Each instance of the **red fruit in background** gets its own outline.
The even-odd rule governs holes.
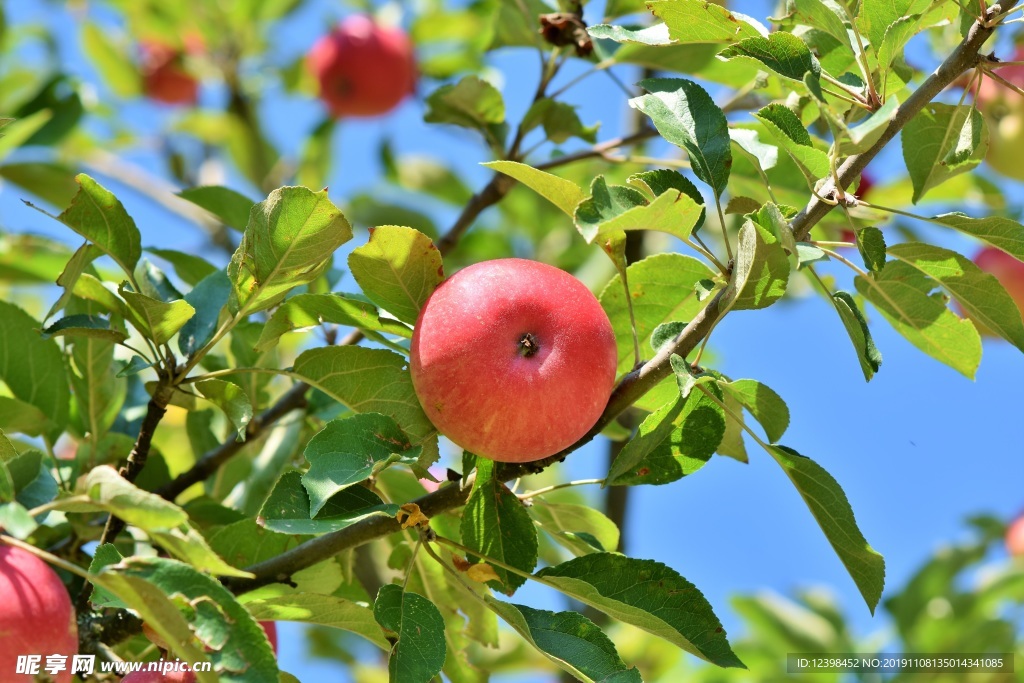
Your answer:
[[[403,99],[414,91],[417,74],[412,44],[405,33],[399,29],[377,25],[369,16],[353,15],[343,20],[334,31],[320,39],[311,49],[307,58],[307,66],[319,82],[320,98],[326,103],[333,117],[370,117],[384,114],[395,108]]]
[[[482,262],[465,268],[443,282],[430,297],[418,317],[411,343],[411,369],[414,388],[427,415],[443,434],[470,452],[498,461],[527,462],[553,455],[578,440],[596,423],[607,402],[616,376],[617,350],[612,326],[596,298],[583,284],[564,271],[542,263],[512,258]]]
[[[197,79],[184,69],[183,52],[169,45],[151,41],[145,41],[140,44],[143,87],[144,94],[150,99],[172,105],[193,105],[197,102],[199,85]]]
[[[68,592],[58,576],[46,563],[27,551],[0,544],[0,680],[14,680],[18,655],[42,655],[41,667],[45,665],[47,655],[62,655],[68,657],[66,669],[55,676],[56,683],[69,683],[72,679],[70,668],[71,657],[79,651],[76,618]]]
[[[1005,542],[1008,553],[1012,556],[1019,557],[1024,557],[1024,514],[1010,524],[1007,530],[1005,538]]]
[[[993,247],[985,247],[973,259],[975,264],[984,271],[989,273],[996,277],[1013,299],[1019,308],[1024,312],[1024,263],[1004,252]]]
[[[278,639],[276,622],[262,621],[258,623],[264,630],[276,656],[278,652]]]
[[[985,115],[990,138],[986,160],[992,168],[1002,175],[1024,181],[1024,165],[1021,161],[1024,150],[1024,99],[1009,87],[991,78],[984,77],[981,86],[977,90],[977,104]],[[1012,64],[994,70],[1000,77],[1019,87],[1024,87],[1024,64]],[[1010,61],[1024,61],[1024,48],[1018,48]]]

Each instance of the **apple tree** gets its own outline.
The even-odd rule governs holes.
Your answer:
[[[1012,146],[1023,93],[1010,44],[1020,8],[1012,2],[788,0],[761,21],[749,9],[697,0],[609,0],[603,7],[510,0],[369,7],[347,16],[309,0],[70,3],[53,24],[17,23],[27,3],[0,15],[0,180],[33,210],[23,230],[0,233],[0,576],[25,577],[6,557],[32,555],[56,572],[77,615],[78,652],[106,659],[174,658],[212,664],[196,681],[287,682],[261,623],[295,620],[349,633],[341,654],[358,666],[378,665],[397,683],[483,681],[506,661],[560,671],[567,680],[634,682],[658,676],[620,652],[605,631],[621,623],[718,668],[753,666],[732,645],[712,605],[680,568],[618,552],[623,507],[647,486],[700,486],[699,470],[719,459],[766,458],[782,469],[872,613],[881,600],[886,564],[862,533],[841,484],[786,436],[791,416],[783,397],[755,377],[729,377],[715,367],[713,333],[726,315],[767,309],[811,291],[828,302],[850,343],[835,354],[871,379],[884,370],[871,330],[887,324],[933,361],[974,378],[985,334],[1024,350],[1024,225],[1004,215],[1001,185],[977,170],[990,151]],[[386,116],[452,145],[451,157],[414,155],[385,138],[374,160],[336,157],[332,143],[358,118]],[[609,465],[599,480],[571,481],[559,465],[591,441],[607,445]],[[621,130],[601,130],[575,107],[579,92],[629,108]],[[459,273],[488,273],[511,256],[541,262],[558,277],[533,269],[455,290]],[[527,581],[564,594],[578,610],[549,611],[517,603],[516,593]],[[335,192],[328,182],[379,166],[379,191]],[[32,624],[38,608],[18,599],[0,607],[0,623]],[[506,101],[499,67],[530,82],[528,102]],[[976,262],[932,237],[938,231],[995,253]],[[971,211],[923,212],[916,203],[974,198]],[[879,156],[906,169],[881,181],[868,167]],[[460,167],[460,145],[481,159],[487,175]],[[186,225],[202,231],[203,248],[183,247]],[[585,484],[601,485],[603,506],[576,493]],[[0,649],[3,680],[13,675],[12,653]],[[64,239],[36,234],[61,225]]]

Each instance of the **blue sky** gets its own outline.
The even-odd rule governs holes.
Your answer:
[[[986,341],[981,368],[974,383],[919,352],[870,311],[874,340],[884,355],[884,366],[872,382],[865,383],[839,319],[823,299],[812,297],[780,304],[767,311],[730,314],[713,335],[717,369],[733,377],[751,377],[770,385],[787,401],[793,419],[783,442],[819,462],[844,486],[866,538],[886,557],[888,586],[900,586],[929,553],[966,532],[961,521],[967,515],[985,510],[1007,518],[1024,508],[1024,449],[1021,426],[1024,379],[1024,356],[1004,342]],[[835,594],[861,635],[886,628],[885,620],[872,617],[796,491],[773,461],[750,444],[750,465],[718,457],[696,475],[668,486],[635,488],[627,533],[630,556],[664,561],[697,585],[712,603],[731,635],[743,630],[728,601],[729,595],[768,588],[783,593],[805,586],[826,586]],[[477,165],[487,153],[462,132],[424,127],[421,102],[414,98],[386,119],[345,122],[332,144],[340,163],[329,188],[338,204],[355,191],[378,188],[377,144],[384,134],[391,135],[398,151],[428,153],[464,172],[472,187],[479,188],[489,175]],[[203,245],[202,233],[138,195],[109,182],[143,230],[145,244],[189,250]],[[76,26],[55,3],[25,0],[8,4],[9,22],[42,21],[58,36],[64,67],[83,79],[96,82],[95,74],[79,54]],[[269,90],[263,114],[275,143],[292,152],[323,115],[319,105]],[[598,74],[569,95],[584,122],[602,121],[601,140],[620,134],[626,112],[625,96],[610,80]],[[286,24],[274,44],[275,58],[284,63],[304,52],[331,18],[343,14],[337,3],[316,2]],[[534,88],[536,54],[528,51],[505,51],[494,56],[511,120],[517,120]],[[38,232],[68,238],[58,224],[21,205],[22,190],[0,185],[0,223],[5,230]],[[296,625],[282,628],[282,666],[307,681],[320,680],[329,665],[309,662]],[[563,465],[563,479],[603,477],[604,444],[594,444],[576,453]],[[152,132],[175,113],[146,103],[126,103],[121,113],[138,130]],[[545,590],[526,587],[516,599],[538,607],[562,609],[563,603]],[[154,173],[163,172],[156,153],[139,150],[130,159]],[[734,8],[763,20],[769,12],[763,3],[737,3]],[[204,90],[203,102],[214,106],[222,95],[215,83]],[[971,255],[974,247],[964,242],[954,242]],[[625,82],[635,81],[635,74],[621,70]],[[452,216],[441,213],[437,224],[444,226]],[[889,158],[899,162],[898,145]],[[946,236],[928,232],[945,245]]]

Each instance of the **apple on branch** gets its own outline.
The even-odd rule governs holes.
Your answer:
[[[70,663],[72,656],[78,652],[78,640],[76,616],[67,591],[59,577],[44,561],[22,549],[0,544],[0,680],[9,681],[15,674],[18,656],[41,655],[43,666],[47,655],[61,655],[67,657],[66,668],[54,675],[54,683],[70,683],[72,679]]]
[[[407,96],[414,92],[417,75],[413,47],[406,34],[401,29],[379,25],[372,18],[362,15],[354,15],[346,18],[329,34],[321,38],[311,49],[307,58],[307,66],[319,84],[319,94],[333,117],[370,117],[382,115],[394,109]]]
[[[607,403],[615,381],[618,350],[611,324],[596,298],[581,282],[558,268],[527,260],[511,258],[482,262],[463,269],[443,282],[432,294],[418,316],[411,344],[411,372],[415,391],[426,413],[440,432],[470,452],[499,462],[527,462],[549,457],[576,442],[596,423]]]

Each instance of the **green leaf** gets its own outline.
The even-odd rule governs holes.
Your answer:
[[[886,262],[886,247],[884,235],[878,228],[867,226],[858,231],[856,237],[856,244],[866,268],[871,272],[879,272],[884,266]]]
[[[332,420],[306,444],[304,455],[311,468],[303,475],[302,482],[309,494],[311,516],[316,516],[332,496],[348,487],[365,480],[395,462],[415,463],[422,448],[410,445],[408,438],[391,418],[377,413],[363,413],[340,419]]]
[[[54,112],[48,108],[39,110],[15,120],[7,119],[10,125],[6,125],[4,134],[0,136],[0,159],[4,158],[19,147],[27,143],[31,143],[34,136],[49,123],[53,120]]]
[[[196,382],[193,386],[200,396],[211,402],[223,412],[237,433],[239,440],[244,440],[246,433],[246,429],[253,416],[253,408],[249,396],[243,388],[231,382],[219,379],[208,379],[200,382]]]
[[[187,284],[194,287],[202,280],[220,269],[199,256],[175,250],[146,247],[146,251],[170,263],[179,277]]]
[[[608,186],[602,175],[594,179],[591,189],[592,196],[580,203],[576,210],[575,221],[577,227],[588,243],[599,243],[604,249],[607,244],[618,244],[624,242],[626,231],[639,230],[648,230],[664,232],[684,241],[688,240],[693,229],[705,215],[703,200],[696,201],[689,195],[675,188],[667,188],[649,204],[641,192],[626,186]]]
[[[303,486],[301,473],[294,471],[286,473],[280,478],[261,509],[259,517],[265,520],[266,528],[285,534],[322,534],[344,528],[371,516],[394,517],[400,509],[396,504],[384,504],[380,497],[368,489],[360,486],[349,487],[330,499],[315,518],[311,513],[309,494]]]
[[[666,484],[694,473],[704,466],[720,445],[725,431],[725,416],[720,404],[703,391],[693,391],[685,398],[679,396],[646,417],[635,435],[620,452],[613,463],[606,481],[610,485]],[[720,390],[708,389],[720,400]]]
[[[721,455],[733,458],[744,463],[749,462],[743,438],[745,420],[742,406],[729,392],[723,392],[723,410],[726,422],[725,431],[717,452]]]
[[[830,35],[851,50],[855,49],[850,37],[850,19],[845,9],[835,0],[793,0],[792,8],[794,18],[800,23],[820,29]]]
[[[735,399],[760,423],[771,443],[777,442],[784,434],[789,424],[790,418],[789,409],[781,397],[769,387],[753,379],[738,379],[740,380],[718,382],[718,386]]]
[[[0,327],[0,377],[14,397],[39,409],[49,420],[52,425],[63,427],[67,422],[70,396],[61,350],[53,339],[40,339],[38,332],[39,323],[18,307],[0,300],[0,319],[4,322]]]
[[[252,574],[236,568],[225,561],[210,548],[204,536],[200,534],[197,530],[186,524],[166,531],[154,530],[150,531],[150,535],[155,542],[162,547],[172,556],[187,563],[195,569],[212,576],[229,576],[245,578],[252,578]]]
[[[271,598],[246,601],[245,608],[259,621],[287,621],[314,624],[345,630],[360,636],[385,651],[390,651],[391,644],[385,639],[371,609],[351,601],[333,596],[308,593],[302,593]]]
[[[32,509],[41,505],[50,503],[56,498],[59,492],[58,486],[49,469],[43,462],[43,454],[37,450],[29,450],[6,462],[7,467],[14,485],[16,502],[20,504],[27,509]]]
[[[0,429],[12,433],[19,433],[31,436],[41,436],[46,430],[48,426],[47,416],[38,408],[24,401],[0,395]]]
[[[256,351],[264,351],[274,347],[283,334],[299,329],[327,324],[335,324],[359,328],[376,340],[379,334],[395,335],[406,338],[411,337],[412,331],[408,326],[394,319],[380,316],[376,307],[367,302],[339,293],[322,294],[301,294],[291,297],[278,307],[264,326],[259,340],[255,347]]]
[[[827,153],[812,146],[811,137],[796,115],[786,107],[780,104],[771,104],[756,112],[755,117],[764,125],[766,130],[774,139],[792,158],[809,182],[814,182],[829,175],[830,167]]]
[[[655,353],[660,352],[663,347],[674,341],[685,328],[688,323],[680,321],[673,321],[660,324],[655,328],[650,338],[650,346]]]
[[[356,412],[376,412],[392,417],[415,444],[419,444],[436,431],[424,413],[417,398],[403,357],[391,351],[356,347],[328,347],[305,351],[295,361],[292,373]]]
[[[133,274],[141,254],[141,237],[134,221],[117,198],[88,175],[80,174],[74,178],[80,187],[69,207],[55,218],[94,244],[113,259],[130,278]]]
[[[561,144],[574,137],[592,143],[596,143],[596,135],[600,124],[585,126],[581,123],[574,106],[548,98],[544,98],[535,102],[526,113],[520,125],[524,134],[539,126],[543,127],[547,139],[557,144]]]
[[[1013,256],[1019,260],[1024,261],[1024,225],[1014,220],[1001,216],[992,216],[984,218],[974,218],[958,212],[935,216],[932,221],[951,227],[963,233],[979,239]]]
[[[53,304],[44,318],[44,321],[48,319],[64,308],[72,295],[77,281],[92,262],[102,254],[98,248],[86,241],[71,257],[56,280],[57,284],[64,289],[57,301]]]
[[[0,504],[0,528],[4,533],[21,540],[27,540],[40,526],[24,506],[16,502],[10,502],[5,504]],[[0,463],[0,472],[5,468]],[[5,499],[0,494],[0,503]]]
[[[117,343],[124,341],[128,336],[120,330],[111,329],[109,320],[100,316],[85,314],[69,315],[59,319],[39,332],[44,340],[59,336],[71,338],[92,338]]]
[[[161,301],[168,302],[183,298],[181,293],[167,277],[164,272],[144,257],[136,269],[135,274],[140,293]]]
[[[767,34],[766,30],[750,17],[733,12],[722,6],[700,0],[655,0],[647,3],[648,8],[668,25],[669,35],[674,41],[680,43],[730,43]]]
[[[214,672],[226,683],[278,683],[279,675],[274,654],[262,628],[234,596],[215,579],[181,562],[159,558],[130,558],[123,563],[106,567],[99,575],[99,585],[113,592],[133,609],[138,610],[148,625],[173,646],[175,654],[187,661],[204,662],[202,650],[214,666]],[[209,674],[200,673],[197,677],[200,683],[216,680]],[[172,604],[179,606],[171,615],[166,608]],[[191,644],[193,637],[199,638],[200,649]],[[183,619],[189,628],[181,629]]]
[[[884,585],[885,565],[884,558],[869,545],[857,525],[853,511],[843,490],[833,477],[814,461],[784,446],[768,446],[769,452],[784,470],[806,503],[842,562],[853,579],[873,614],[880,598]]]
[[[303,187],[283,187],[271,192],[267,199],[253,207],[243,238],[228,267],[228,273],[234,288],[229,306],[240,317],[274,306],[293,288],[313,281],[331,266],[333,252],[352,237],[351,225],[328,198],[326,190],[315,192]]]
[[[843,153],[849,154],[862,152],[867,150],[875,144],[888,127],[899,106],[899,99],[894,96],[889,96],[883,105],[864,121],[849,129],[849,139],[850,145],[843,145],[841,149]]]
[[[371,230],[369,241],[352,252],[348,260],[349,268],[365,294],[376,304],[402,321],[410,324],[415,323],[420,310],[433,291],[444,279],[441,255],[427,236],[411,228],[395,226],[384,226]]]
[[[747,220],[738,233],[735,264],[728,288],[730,299],[735,298],[732,307],[738,310],[764,308],[773,304],[785,294],[790,272],[790,263],[780,241],[762,226]]]
[[[446,649],[444,637],[444,621],[436,606],[425,598],[415,593],[404,591],[399,585],[389,584],[381,588],[374,603],[373,610],[374,617],[383,628],[395,634],[397,639],[391,650],[388,665],[390,683],[428,683],[440,672],[445,660]]]
[[[256,204],[253,200],[229,188],[220,186],[202,186],[183,190],[178,196],[210,212],[228,226],[242,232],[246,230],[250,217],[251,211]]]
[[[628,669],[619,656],[614,644],[596,624],[577,612],[553,612],[505,602],[485,596],[486,603],[534,648],[558,666],[581,681],[590,682],[601,682],[620,672],[632,672],[627,676],[615,680],[643,683],[637,669]]]
[[[575,214],[576,208],[586,197],[584,191],[577,185],[571,181],[521,163],[510,161],[493,161],[484,163],[482,165],[508,175],[532,189],[571,217]]]
[[[88,496],[91,502],[62,502],[57,508],[69,512],[86,512],[103,510],[117,516],[127,523],[147,531],[169,530],[187,522],[189,517],[181,508],[155,494],[144,491],[125,479],[110,465],[101,465],[92,469],[78,485],[78,492]]]
[[[666,24],[659,23],[653,25],[635,29],[623,26],[602,24],[589,27],[588,32],[593,38],[610,40],[620,43],[629,43],[653,46],[667,46],[676,43],[673,39],[669,37],[669,30]]]
[[[761,141],[759,131],[746,128],[733,128],[729,129],[730,140],[743,152],[750,156],[762,170],[770,170],[778,164],[778,147]],[[760,207],[761,203],[748,197],[736,196],[730,198],[725,213],[747,213]],[[753,209],[739,210],[737,205],[744,204],[748,200],[754,204]]]
[[[742,663],[731,650],[720,622],[707,601],[697,588],[672,569],[656,561],[635,559],[612,553],[597,553],[577,558],[556,566],[544,568],[535,575],[540,581],[614,618],[662,638],[696,656],[723,667],[743,667]]]
[[[594,545],[580,538],[580,534],[587,534],[598,542],[601,550],[614,552],[619,548],[620,531],[613,521],[601,512],[589,506],[548,502],[536,497],[528,511],[544,531],[548,532],[558,543],[577,555],[589,554],[595,551]]]
[[[0,168],[0,177],[30,192],[55,207],[65,206],[72,201],[78,189],[72,170],[60,164],[41,162],[19,162],[3,164]]]
[[[852,295],[844,291],[838,291],[831,295],[832,302],[836,309],[853,344],[863,373],[866,381],[870,381],[874,375],[880,368],[882,361],[882,356],[876,347],[864,316]]]
[[[216,270],[197,283],[184,298],[185,302],[194,308],[196,312],[179,330],[178,345],[180,352],[186,356],[190,356],[203,347],[213,338],[219,324],[221,312],[228,302],[232,289],[231,283],[224,270]]]
[[[713,277],[714,273],[701,261],[681,254],[667,253],[650,256],[629,266],[627,270],[633,301],[637,335],[642,348],[650,343],[654,331],[661,323],[692,319],[703,306],[693,289],[698,281]],[[601,292],[599,299],[612,324],[618,350],[619,363],[618,370],[620,374],[628,372],[634,364],[632,336],[626,298],[620,276],[616,275]]]
[[[871,278],[855,277],[855,285],[858,292],[875,306],[898,332],[920,350],[968,377],[973,378],[981,359],[982,348],[979,334],[970,321],[960,319],[948,308],[941,294],[932,294],[937,282],[905,263],[898,261],[889,261],[881,272]]]
[[[930,103],[909,121],[901,133],[903,154],[914,188],[912,200],[915,204],[932,188],[954,176],[972,170],[983,161],[988,148],[988,134],[981,114],[976,108],[936,103]]]
[[[429,95],[426,100],[427,109],[423,119],[429,123],[446,123],[482,132],[490,145],[501,146],[508,129],[505,123],[505,105],[500,91],[488,82],[476,76],[466,76],[457,83],[442,86]]]
[[[95,66],[106,84],[116,96],[127,99],[139,96],[142,88],[140,74],[131,56],[121,45],[112,40],[108,32],[91,22],[87,22],[82,25],[80,40],[83,51]]]
[[[196,310],[183,299],[166,303],[129,290],[122,284],[118,291],[128,305],[126,311],[128,320],[143,335],[157,344],[166,344],[194,315]]]
[[[915,242],[893,245],[889,250],[891,255],[941,284],[944,289],[959,302],[969,317],[1024,351],[1024,326],[1019,309],[1011,296],[994,276],[982,270],[967,258],[953,251],[932,245]]]
[[[630,105],[650,117],[661,135],[669,142],[685,150],[689,157],[692,168],[697,177],[712,187],[716,196],[720,196],[726,187],[732,163],[728,125],[724,114],[705,90],[692,81],[681,79],[651,78],[639,83],[649,94],[634,98],[629,101]]]
[[[884,43],[885,35],[895,23],[902,19],[927,11],[932,3],[928,0],[862,0],[857,18],[857,25],[871,45],[875,46],[876,50]],[[884,70],[888,66],[880,63],[880,67]]]
[[[493,460],[479,459],[477,474],[473,490],[462,513],[461,534],[464,544],[470,549],[528,573],[534,569],[538,558],[538,541],[536,529],[522,502],[495,476]],[[525,582],[525,578],[498,566],[492,566],[500,579],[500,585],[493,581],[488,584],[510,595]]]
[[[749,37],[723,50],[720,55],[728,59],[740,57],[754,60],[779,76],[791,80],[804,83],[806,75],[810,74],[811,92],[821,99],[820,81],[821,66],[805,43],[793,34],[782,31],[775,31],[766,37],[761,36]]]
[[[117,380],[114,360],[115,348],[113,342],[85,335],[80,337],[73,337],[73,342],[70,346],[70,363],[68,367],[68,377],[72,386],[74,402],[72,416],[76,429],[87,436],[87,441],[95,445],[113,425],[120,415],[128,390],[126,383]]]

